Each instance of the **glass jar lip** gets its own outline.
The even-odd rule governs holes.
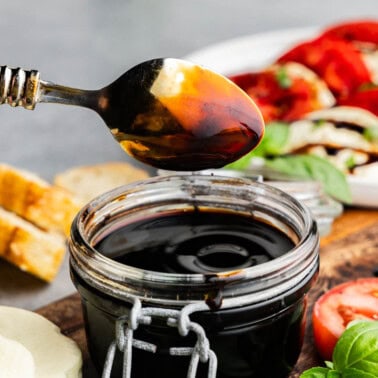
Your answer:
[[[209,274],[203,274],[195,273],[191,274],[173,273],[168,273],[144,270],[134,267],[124,265],[105,256],[96,250],[86,239],[84,232],[83,223],[88,216],[100,206],[110,202],[117,202],[120,198],[124,198],[126,192],[132,192],[138,189],[141,185],[146,186],[154,185],[156,183],[171,183],[176,180],[198,179],[202,180],[208,177],[220,183],[251,185],[258,190],[270,195],[284,199],[299,211],[303,216],[305,223],[304,235],[297,243],[292,250],[276,258],[265,263],[242,269],[225,271],[217,275],[219,281],[225,280],[228,281],[241,278],[239,276],[248,277],[260,276],[276,270],[295,262],[297,256],[308,242],[308,240],[316,231],[316,226],[309,210],[294,198],[281,190],[265,184],[257,182],[244,178],[233,178],[213,175],[207,176],[193,174],[189,176],[177,174],[179,175],[153,177],[141,182],[137,182],[114,189],[99,196],[94,199],[82,208],[75,219],[73,228],[74,238],[82,244],[88,252],[87,257],[95,260],[109,268],[109,273],[112,272],[121,276],[127,275],[129,277],[157,282],[194,283],[204,283],[208,281]]]
[[[343,205],[338,201],[328,195],[324,189],[324,185],[314,179],[306,178],[299,179],[278,172],[268,171],[256,167],[252,170],[238,170],[226,168],[210,169],[196,172],[196,174],[207,175],[219,175],[231,177],[247,178],[257,182],[261,182],[275,187],[289,194],[305,205],[309,208],[317,224],[320,236],[325,236],[330,233],[334,220],[343,212]],[[158,175],[165,176],[175,174],[174,172],[161,169],[157,171]],[[175,172],[184,175],[189,175],[193,173],[189,171]]]

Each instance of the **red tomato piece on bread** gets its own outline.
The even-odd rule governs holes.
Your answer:
[[[374,114],[378,116],[378,87],[372,87],[374,88],[363,90],[357,91],[347,98],[340,100],[339,104],[342,105],[357,107],[362,108],[368,110]]]
[[[357,90],[364,84],[371,82],[371,76],[363,59],[359,50],[352,44],[343,40],[331,37],[320,37],[297,45],[278,58],[278,62],[281,63],[293,61],[298,62],[306,66],[318,74],[327,84],[337,99],[347,97]]]
[[[324,82],[313,72],[301,64],[291,62],[286,64],[274,65],[262,71],[240,74],[229,78],[245,91],[255,102],[262,113],[265,123],[268,123],[275,120],[286,121],[292,121],[297,120],[305,114],[315,110],[326,108],[333,106],[335,102],[335,98],[329,90]]]
[[[374,20],[367,20],[360,20],[342,23],[334,25],[326,29],[322,34],[323,37],[330,37],[342,39],[346,41],[358,43],[367,43],[378,46],[378,21]]]
[[[331,361],[333,350],[337,341],[350,321],[360,319],[369,319],[378,320],[378,278],[362,278],[354,281],[350,281],[334,287],[328,291],[317,300],[314,306],[312,317],[315,346],[323,359]]]

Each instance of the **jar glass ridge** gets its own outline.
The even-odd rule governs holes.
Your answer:
[[[292,197],[273,187],[246,179],[199,175],[165,176],[154,178],[119,188],[98,197],[83,208],[73,223],[70,245],[72,277],[82,297],[88,343],[92,358],[103,362],[106,347],[97,339],[95,328],[100,324],[101,333],[106,334],[103,340],[105,345],[114,335],[114,320],[129,310],[134,297],[139,298],[144,306],[174,309],[180,309],[189,303],[203,303],[203,314],[197,316],[204,329],[215,319],[222,325],[209,330],[210,346],[214,341],[219,351],[225,346],[218,339],[226,334],[248,332],[253,328],[255,334],[259,334],[259,328],[268,332],[274,329],[274,319],[284,319],[280,327],[292,328],[291,322],[297,322],[294,338],[301,338],[306,302],[306,294],[316,278],[319,261],[319,239],[316,226],[308,209]],[[207,274],[184,274],[149,271],[127,266],[108,258],[96,250],[95,246],[107,236],[125,225],[147,217],[194,209],[216,209],[228,213],[248,215],[259,221],[270,224],[294,240],[295,247],[283,255],[263,264],[219,273],[210,280]],[[204,300],[214,291],[221,291],[222,302],[219,309],[210,309]],[[230,364],[220,361],[218,377],[234,377]],[[301,340],[298,339],[289,362],[292,366],[298,356]],[[257,377],[262,372],[252,366],[248,377]],[[282,368],[282,373],[272,372],[274,378],[287,376],[289,370]],[[249,373],[244,365],[243,371]]]

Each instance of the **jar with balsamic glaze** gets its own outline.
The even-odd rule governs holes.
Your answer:
[[[119,188],[98,197],[83,208],[73,223],[69,248],[72,279],[81,296],[88,346],[91,358],[99,372],[104,371],[104,377],[153,377],[157,378],[206,377],[228,378],[241,377],[286,378],[299,356],[304,332],[307,293],[316,279],[319,266],[319,239],[316,225],[308,209],[292,197],[273,187],[246,179],[195,174],[157,177]]]

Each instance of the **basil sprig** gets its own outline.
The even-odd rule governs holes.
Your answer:
[[[285,67],[281,66],[282,67],[279,67],[276,73],[276,79],[279,85],[282,89],[286,89],[290,88],[293,84],[293,82],[287,71]]]
[[[371,126],[371,127],[364,129],[363,134],[364,138],[370,142],[374,142],[374,143],[378,142],[378,127],[376,126]]]
[[[333,353],[332,362],[327,362],[325,367],[317,367],[307,370],[301,374],[300,378],[378,378],[378,321],[355,321],[350,323],[339,339],[336,345]]]
[[[325,193],[346,203],[351,203],[351,194],[344,174],[325,159],[314,155],[306,155],[292,155],[268,159],[265,161],[265,165],[269,168],[288,175],[288,176],[292,175],[296,178],[307,179],[313,179],[322,183]]]
[[[275,122],[269,124],[265,129],[264,136],[257,148],[252,151],[246,155],[234,162],[229,165],[228,164],[228,168],[238,170],[243,170],[248,169],[251,163],[251,159],[258,157],[266,158],[274,156],[279,156],[283,151],[283,147],[287,142],[289,135],[289,128],[287,124]]]
[[[293,179],[311,179],[319,181],[323,184],[325,192],[331,196],[345,203],[351,203],[351,197],[350,189],[344,174],[327,160],[323,158],[308,154],[288,155],[284,153],[289,139],[290,126],[286,123],[274,122],[267,125],[264,136],[259,146],[254,150],[245,156],[228,166],[228,168],[238,170],[247,170],[250,168],[252,159],[257,157],[263,158],[265,167],[277,172],[282,173]]]

